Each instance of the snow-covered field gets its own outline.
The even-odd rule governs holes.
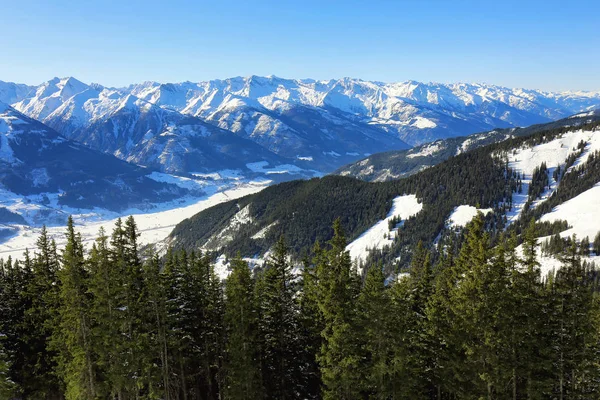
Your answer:
[[[364,261],[370,249],[381,249],[392,244],[397,231],[401,226],[405,220],[416,214],[422,210],[423,204],[418,201],[416,195],[403,195],[396,197],[393,201],[392,208],[385,219],[379,221],[346,247],[349,252],[352,259],[358,261]],[[399,217],[403,221],[391,231],[389,228],[389,221],[395,217]]]
[[[285,164],[274,167],[268,167],[270,162],[264,161],[255,162],[246,164],[247,168],[254,172],[260,173],[271,174],[282,174],[303,172],[304,170],[294,165]]]
[[[263,180],[243,183],[241,182],[232,188],[220,192],[216,186],[211,189],[206,187],[207,195],[197,199],[181,199],[178,204],[173,202],[161,205],[155,212],[142,212],[138,210],[123,213],[123,217],[133,215],[141,234],[139,241],[140,245],[151,244],[160,244],[168,235],[176,224],[213,205],[260,191],[268,185],[270,181]],[[97,235],[100,227],[103,227],[109,236],[119,215],[112,213],[106,213],[103,218],[97,214],[91,213],[84,214],[73,214],[77,231],[81,233],[85,244],[89,247]],[[22,258],[23,253],[27,248],[33,251],[40,231],[39,227],[31,227],[19,225],[17,235],[11,237],[5,242],[0,244],[0,258]],[[52,226],[47,229],[50,236],[55,239],[60,249],[65,242],[64,238],[65,226]]]

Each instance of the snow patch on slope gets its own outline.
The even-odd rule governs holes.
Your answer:
[[[460,205],[454,209],[452,213],[448,219],[448,226],[453,228],[458,227],[464,227],[476,216],[478,212],[482,212],[485,215],[494,211],[490,208],[484,209],[479,209],[475,207],[468,205]]]
[[[560,233],[562,237],[567,237],[576,234],[579,240],[587,236],[592,242],[595,236],[600,230],[600,182],[592,188],[565,202],[554,208],[551,212],[544,215],[540,220],[542,222],[551,222],[559,220],[567,220],[569,225],[573,227]]]
[[[443,142],[439,141],[441,142],[435,142],[426,146],[421,147],[420,151],[415,153],[410,152],[410,154],[407,154],[406,158],[411,158],[431,156],[440,151],[444,149]]]
[[[513,209],[507,213],[507,219],[509,224],[515,221],[519,218],[528,199],[528,192],[532,177],[533,171],[543,163],[546,163],[548,170],[550,189],[543,193],[541,199],[535,201],[532,207],[536,206],[549,197],[554,191],[558,185],[554,180],[552,176],[555,169],[559,166],[564,167],[567,157],[576,151],[577,146],[582,140],[588,144],[584,152],[575,164],[575,166],[585,162],[593,151],[600,150],[600,132],[577,130],[579,131],[569,132],[558,138],[546,143],[531,147],[518,149],[509,155],[509,166],[523,175],[522,182],[522,193],[513,193]]]
[[[242,226],[253,222],[253,218],[250,214],[250,204],[241,209],[229,220],[227,224],[222,230],[211,237],[203,247],[203,250],[210,250],[208,251],[216,250],[231,242],[234,238],[236,233],[239,231]]]
[[[276,221],[272,223],[258,231],[258,232],[251,237],[252,239],[256,240],[265,238],[266,235],[271,228],[275,226],[278,222]]]
[[[431,120],[428,119],[423,117],[418,116],[417,118],[416,116],[416,121],[412,123],[412,126],[421,129],[436,128],[437,124]]]
[[[365,260],[370,249],[381,249],[392,244],[397,232],[404,221],[422,210],[423,204],[418,201],[416,195],[403,195],[395,198],[393,201],[392,207],[386,218],[378,222],[346,247],[346,250],[350,252],[351,258],[360,262]],[[389,221],[396,216],[403,221],[398,226],[390,231],[389,226]]]

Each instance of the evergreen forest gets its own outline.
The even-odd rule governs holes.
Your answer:
[[[590,243],[573,238],[554,251],[563,268],[542,276],[537,227],[533,222],[524,227],[518,238],[515,230],[492,241],[481,213],[463,231],[451,233],[440,246],[430,248],[419,242],[413,249],[408,273],[388,275],[380,264],[369,264],[360,274],[345,250],[347,242],[340,220],[334,222],[330,241],[315,244],[300,268],[292,264],[285,236],[280,237],[264,267],[251,269],[239,256],[230,261],[231,274],[222,282],[215,273],[212,254],[170,249],[163,257],[138,249],[138,231],[133,217],[117,222],[111,235],[101,231],[91,249],[86,250],[71,218],[66,231],[66,245],[60,250],[44,229],[31,253],[27,251],[21,260],[4,260],[0,264],[0,399],[109,399],[114,400],[162,399],[166,400],[309,399],[343,400],[368,399],[595,399],[600,397],[600,302],[597,271],[581,259],[590,252]]]

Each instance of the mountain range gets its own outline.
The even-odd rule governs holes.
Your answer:
[[[266,161],[272,167],[282,164],[294,165],[301,169],[330,172],[341,166],[377,152],[403,149],[428,142],[499,128],[509,128],[547,122],[600,107],[600,92],[568,92],[554,93],[535,90],[514,89],[482,84],[443,84],[415,82],[385,83],[346,78],[326,81],[251,76],[203,82],[162,83],[147,82],[122,88],[111,88],[96,84],[85,84],[74,78],[55,78],[37,86],[0,82],[0,100],[26,115],[46,124],[64,136],[99,151],[112,154],[124,160],[170,173],[208,172],[224,169],[237,169],[248,172],[246,164]]]
[[[414,174],[450,158],[488,144],[559,127],[581,125],[598,119],[594,109],[600,106],[600,92],[568,92],[558,93],[506,88],[484,84],[382,83],[348,78],[324,81],[250,76],[204,82],[161,83],[147,82],[117,89],[83,82],[73,78],[55,78],[37,86],[0,82],[0,169],[1,197],[0,220],[10,232],[25,232],[28,226],[64,223],[67,214],[94,215],[96,219],[133,209],[144,210],[170,209],[200,201],[204,195],[252,181],[260,184],[310,178],[332,172],[370,181],[388,181]],[[351,235],[357,235],[377,218],[385,217],[388,203],[395,192],[387,187],[372,194],[379,204],[352,225]],[[247,232],[253,237],[276,222],[284,227],[283,216],[290,210],[269,206],[269,191],[259,196],[271,214]],[[306,207],[308,193],[327,192],[314,183],[303,188],[295,199],[300,208]],[[366,193],[372,190],[350,184],[346,187]],[[212,239],[209,248],[220,248],[219,240]],[[304,246],[316,236],[298,239]],[[543,121],[539,127],[517,128]],[[329,225],[322,225],[319,232],[322,237]],[[328,178],[324,185],[339,186]],[[324,213],[336,209],[326,205]]]

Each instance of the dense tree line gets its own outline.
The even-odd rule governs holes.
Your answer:
[[[339,219],[334,223],[332,239],[323,245],[316,243],[299,274],[290,263],[290,250],[281,237],[263,267],[252,270],[240,257],[231,261],[231,273],[224,283],[216,276],[208,254],[169,250],[164,257],[139,253],[135,220],[118,221],[110,237],[102,231],[88,253],[69,219],[66,248],[59,250],[43,229],[33,254],[26,253],[22,261],[2,261],[0,268],[0,397],[10,399],[379,399],[595,399],[600,388],[600,314],[597,275],[593,267],[582,262],[582,248],[573,238],[559,255],[563,268],[543,278],[537,256],[536,224],[531,223],[519,240],[514,234],[493,243],[480,213],[467,227],[462,245],[444,244],[437,256],[420,243],[414,249],[408,274],[388,277],[379,264],[371,264],[362,279],[345,249],[347,242]]]

